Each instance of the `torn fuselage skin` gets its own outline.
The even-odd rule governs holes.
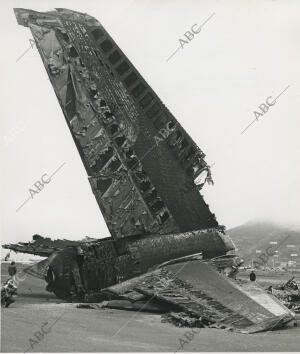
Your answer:
[[[188,256],[197,253],[202,253],[203,260],[223,255],[233,248],[227,238],[217,230],[211,229],[176,234],[158,235],[147,235],[147,237],[129,237],[117,240],[109,238],[88,243],[81,242],[76,246],[70,246],[52,255],[52,260],[44,271],[45,279],[48,283],[47,290],[52,291],[60,298],[70,301],[76,300],[89,301],[100,296],[101,289],[117,284],[145,273],[150,269],[172,259]],[[29,267],[28,273],[32,272]]]

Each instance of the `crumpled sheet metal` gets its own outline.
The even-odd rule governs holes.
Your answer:
[[[295,277],[290,278],[285,284],[279,285],[271,286],[266,290],[273,295],[287,307],[296,313],[300,313],[300,291],[299,286],[295,280],[294,279]]]
[[[160,300],[168,304],[173,304],[179,310],[191,315],[194,318],[200,319],[203,323],[213,327],[221,328],[225,328],[243,333],[254,333],[278,328],[295,319],[295,314],[284,306],[275,298],[269,295],[262,289],[252,283],[240,284],[223,276],[215,271],[210,265],[197,261],[191,261],[191,262],[167,266],[160,270],[160,273],[151,274],[143,279],[141,283],[137,284],[134,289],[139,292],[150,297]]]
[[[64,114],[67,123],[89,177],[90,185],[113,238],[118,238],[149,233],[158,233],[162,234],[218,227],[216,219],[199,193],[194,181],[203,173],[208,173],[206,180],[211,181],[209,167],[204,159],[205,155],[181,126],[174,116],[169,112],[160,99],[137,71],[100,23],[89,15],[65,9],[58,9],[44,13],[23,9],[14,9],[19,24],[29,27]]]
[[[223,254],[232,249],[232,245],[228,244],[224,235],[217,229],[208,229],[182,233],[173,233],[165,235],[157,234],[140,236],[134,236],[116,240],[111,238],[101,239],[88,239],[80,241],[58,240],[52,240],[35,234],[33,241],[21,245],[17,244],[3,245],[6,248],[22,252],[44,256],[48,256],[57,251],[59,255],[56,262],[61,264],[71,262],[65,270],[65,276],[70,277],[69,272],[74,272],[73,277],[77,278],[77,261],[75,255],[82,257],[83,260],[81,266],[82,281],[87,293],[101,289],[106,287],[126,280],[133,277],[138,276],[159,265],[174,258],[188,256],[194,253],[203,253],[204,258],[209,257],[213,252],[214,255]],[[68,250],[74,255],[74,261],[67,260]]]
[[[33,235],[33,240],[29,242],[22,242],[14,244],[7,244],[1,245],[2,248],[9,249],[15,252],[25,253],[30,254],[46,257],[50,256],[53,252],[62,250],[67,247],[72,246],[80,245],[80,241],[74,241],[62,239],[53,240],[47,237],[43,237],[39,235]]]

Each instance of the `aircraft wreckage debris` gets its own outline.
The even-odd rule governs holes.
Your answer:
[[[79,241],[53,240],[35,234],[33,242],[4,245],[3,247],[14,251],[49,257],[26,269],[27,273],[46,280],[48,290],[60,298],[70,302],[99,303],[106,301],[106,306],[140,311],[146,308],[168,310],[173,318],[184,323],[228,328],[244,333],[251,333],[276,328],[294,319],[296,315],[276,299],[254,284],[239,283],[230,278],[242,262],[241,258],[228,254],[236,248],[225,232],[225,227],[220,226],[199,192],[205,183],[212,183],[210,168],[205,159],[205,155],[132,64],[99,22],[91,16],[78,12],[60,8],[45,13],[19,8],[14,10],[19,24],[29,28],[63,112],[68,127],[87,173],[91,187],[112,237]]]
[[[208,264],[193,261],[186,265],[186,272],[181,272],[184,264],[179,263],[170,267],[167,266],[139,278],[134,285],[135,291],[144,295],[136,299],[127,297],[126,287],[122,294],[113,292],[109,293],[109,289],[104,290],[108,299],[116,299],[104,301],[100,304],[79,304],[78,308],[109,308],[151,312],[163,314],[162,321],[171,323],[180,327],[201,327],[220,328],[248,334],[278,328],[291,320],[290,313],[287,309],[283,311],[278,301],[274,298],[270,299],[262,288],[246,281],[229,279],[235,287],[228,286],[228,278],[218,273]],[[268,308],[263,308],[259,303],[268,300]],[[298,297],[293,299],[299,301],[299,292],[296,293]],[[273,312],[277,311],[275,318]],[[209,282],[203,283],[203,279]]]
[[[290,309],[294,312],[298,314],[300,313],[300,290],[298,285],[294,279],[294,277],[292,277],[292,278],[285,283],[286,284],[271,286],[266,290],[273,295],[283,303],[286,307]]]

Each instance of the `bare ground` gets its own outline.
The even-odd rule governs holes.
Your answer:
[[[294,327],[290,325],[284,329],[270,332],[248,335],[235,333],[217,329],[196,329],[200,331],[190,340],[184,335],[192,330],[187,328],[178,328],[168,323],[161,323],[161,315],[108,309],[97,310],[85,309],[77,309],[75,304],[66,304],[45,291],[45,282],[29,276],[19,286],[19,295],[14,303],[8,308],[1,309],[1,352],[138,352],[160,351],[176,352],[183,344],[183,351],[298,351],[300,347],[300,327]],[[2,281],[7,276],[6,267],[2,267]],[[35,333],[40,331],[44,335],[36,334],[40,339],[35,338]],[[191,338],[191,334],[186,336]]]

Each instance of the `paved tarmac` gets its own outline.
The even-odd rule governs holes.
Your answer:
[[[217,329],[195,329],[199,332],[193,336],[190,328],[179,328],[167,323],[161,323],[161,315],[127,311],[106,309],[97,310],[76,308],[76,304],[70,304],[63,302],[44,290],[46,284],[41,280],[28,276],[19,286],[19,293],[15,303],[8,308],[1,309],[1,352],[130,352],[148,352],[152,351],[169,352],[179,351],[180,345],[184,345],[182,351],[261,351],[299,351],[300,345],[300,327],[293,327],[292,324],[283,329],[275,331],[249,335],[236,333]],[[2,269],[2,281],[6,276],[6,264]]]

